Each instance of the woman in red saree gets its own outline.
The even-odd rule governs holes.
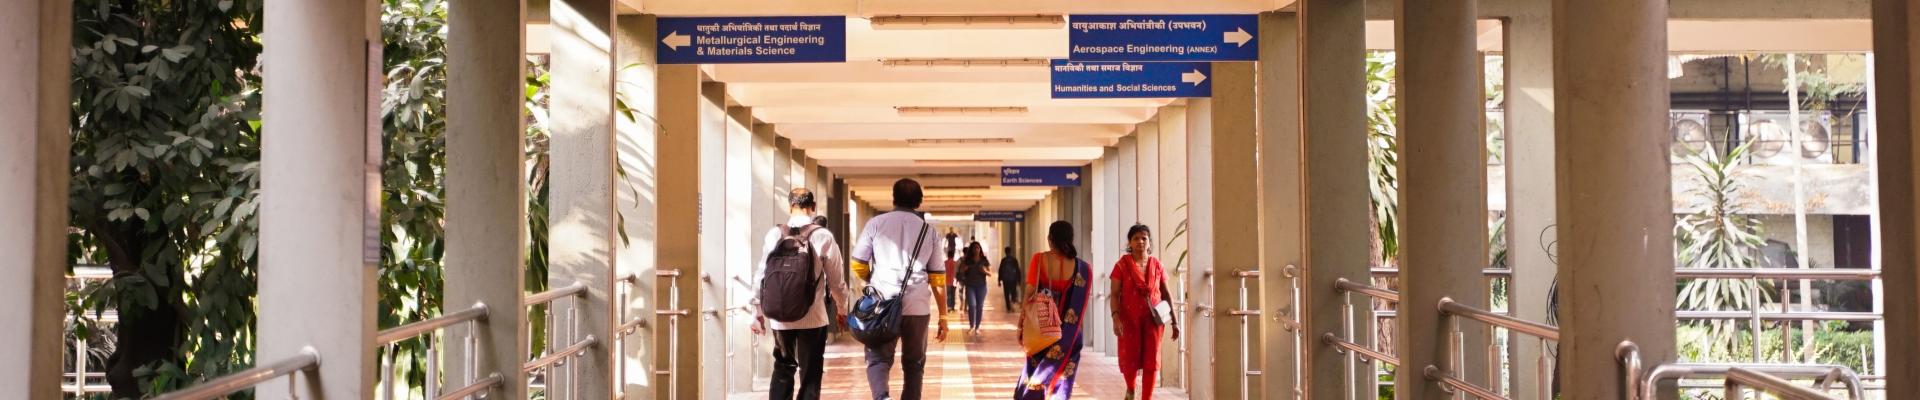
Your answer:
[[[1135,376],[1141,375],[1139,387],[1145,392],[1141,400],[1151,400],[1156,376],[1159,366],[1159,351],[1163,329],[1170,326],[1173,330],[1173,339],[1179,338],[1179,325],[1168,308],[1163,321],[1155,317],[1155,306],[1172,299],[1165,282],[1165,273],[1157,259],[1149,254],[1152,243],[1150,228],[1143,224],[1136,224],[1127,231],[1128,251],[1116,264],[1111,273],[1113,296],[1109,296],[1110,308],[1114,312],[1113,325],[1117,339],[1119,366],[1127,384],[1127,400],[1134,400],[1136,391]]]
[[[1091,269],[1089,264],[1077,258],[1077,251],[1073,245],[1073,228],[1066,221],[1056,221],[1049,228],[1048,241],[1052,250],[1034,255],[1027,278],[1028,296],[1049,296],[1058,309],[1052,311],[1058,316],[1058,339],[1038,348],[1025,346],[1030,334],[1040,338],[1049,337],[1039,332],[1029,332],[1025,323],[1020,327],[1021,342],[1028,351],[1026,363],[1017,383],[1014,398],[1018,400],[1064,400],[1070,398],[1083,345],[1082,320],[1086,307],[1090,285]],[[1021,321],[1027,321],[1027,309],[1023,303]]]

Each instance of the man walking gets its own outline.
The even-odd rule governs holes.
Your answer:
[[[795,188],[789,194],[789,220],[767,232],[762,273],[755,299],[756,321],[751,330],[757,335],[764,334],[769,323],[775,335],[774,370],[770,387],[770,398],[774,400],[819,400],[824,369],[824,353],[830,325],[838,323],[840,312],[834,304],[847,304],[848,288],[842,276],[843,261],[836,239],[830,231],[815,223],[816,199],[807,188]],[[796,393],[796,373],[799,385]]]
[[[999,279],[1003,286],[1003,292],[1006,304],[1006,313],[1014,313],[1018,312],[1015,305],[1020,302],[1020,291],[1024,283],[1023,271],[1019,263],[1013,247],[1009,246],[1005,248],[1003,257],[1000,261],[999,271]]]
[[[866,344],[867,375],[873,400],[890,400],[888,379],[897,353],[902,362],[905,380],[901,400],[921,400],[927,350],[927,331],[930,323],[937,323],[936,339],[943,342],[948,332],[944,308],[937,305],[946,301],[946,269],[942,261],[938,232],[930,234],[931,224],[915,210],[921,206],[924,193],[918,182],[911,179],[902,179],[894,183],[892,197],[896,210],[875,217],[868,222],[852,249],[854,273],[868,282],[870,288],[883,296],[900,297],[902,306],[899,338],[887,342]],[[938,310],[938,318],[928,315]]]

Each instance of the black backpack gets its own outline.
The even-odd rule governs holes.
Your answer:
[[[800,227],[786,227],[785,234],[766,258],[764,274],[759,293],[763,314],[778,322],[795,322],[805,317],[812,307],[819,281],[825,278],[815,274],[816,250],[812,248],[811,235],[820,228],[810,224]]]

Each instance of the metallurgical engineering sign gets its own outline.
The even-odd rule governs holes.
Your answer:
[[[659,42],[657,52],[660,64],[788,63],[829,63],[846,62],[846,16],[784,16],[779,17],[714,17],[658,18],[656,31]]]

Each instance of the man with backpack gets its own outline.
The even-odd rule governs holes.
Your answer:
[[[897,354],[902,363],[905,380],[901,400],[920,400],[922,393],[930,325],[936,328],[935,339],[945,341],[948,332],[944,307],[938,306],[946,300],[946,270],[941,258],[940,235],[917,210],[921,206],[924,194],[918,182],[911,179],[901,179],[893,185],[892,200],[897,210],[874,217],[864,225],[859,238],[852,248],[852,268],[856,276],[868,282],[867,295],[856,301],[853,313],[853,335],[865,345],[868,378],[873,400],[889,400],[889,376]]]
[[[813,194],[805,188],[795,188],[789,194],[789,220],[767,232],[767,247],[755,299],[756,321],[752,328],[755,334],[764,334],[770,324],[775,336],[774,371],[770,387],[770,398],[776,400],[819,400],[824,369],[824,354],[830,325],[839,323],[841,311],[836,304],[847,304],[848,288],[842,274],[843,259],[833,233],[814,222],[817,205]],[[799,385],[796,393],[796,372]]]

